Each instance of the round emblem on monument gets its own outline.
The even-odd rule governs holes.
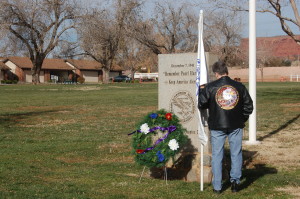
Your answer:
[[[235,107],[239,100],[239,95],[236,89],[233,87],[229,85],[225,85],[225,86],[220,87],[217,91],[215,96],[217,104],[223,109],[228,110],[232,109]]]
[[[182,123],[185,123],[189,121],[194,117],[195,109],[195,105],[194,100],[191,94],[187,91],[179,91],[171,98],[170,105],[170,110],[175,114],[176,114]]]

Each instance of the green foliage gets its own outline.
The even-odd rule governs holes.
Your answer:
[[[18,82],[18,80],[1,80],[1,84],[17,84]]]
[[[179,121],[178,117],[174,114],[172,114],[172,118],[170,120],[166,119],[166,114],[169,113],[162,109],[162,110],[155,111],[147,114],[139,123],[138,121],[137,129],[140,129],[141,125],[148,124],[149,128],[161,127],[166,128],[171,126],[175,126],[176,130],[170,133],[163,141],[158,144],[151,150],[144,153],[138,153],[137,149],[138,150],[144,150],[148,148],[153,146],[154,142],[162,137],[157,137],[159,131],[149,132],[147,135],[141,132],[137,132],[133,134],[132,144],[133,148],[132,152],[135,156],[135,160],[138,164],[146,166],[150,168],[155,167],[161,167],[165,165],[170,159],[170,158],[175,156],[180,150],[187,141],[187,136],[183,133],[186,131],[182,126]],[[168,145],[169,141],[175,139],[179,145],[179,149],[175,150],[171,150]],[[164,156],[164,160],[160,161],[157,154],[159,152]],[[157,118],[151,118],[151,114],[157,114]],[[166,131],[163,133],[167,133]]]

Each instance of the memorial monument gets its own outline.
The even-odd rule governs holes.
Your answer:
[[[182,176],[187,181],[199,181],[200,177],[200,141],[198,135],[198,122],[196,98],[196,71],[197,53],[185,53],[181,54],[163,54],[159,55],[159,93],[158,108],[172,112],[179,117],[182,125],[187,131],[186,133],[190,139],[188,144],[184,148],[180,158],[181,163],[176,167],[181,172],[174,172],[175,176],[177,174]],[[211,151],[210,140],[204,148],[204,182],[211,182],[212,175],[211,168]],[[211,65],[218,60],[217,56],[212,54],[206,53],[207,67],[208,65],[209,81],[213,80],[214,77],[210,69]],[[209,132],[206,126],[206,132],[209,138]]]

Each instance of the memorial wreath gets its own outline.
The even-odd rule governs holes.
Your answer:
[[[135,161],[139,164],[150,168],[155,167],[162,167],[168,162],[170,158],[174,158],[175,155],[180,152],[180,151],[187,140],[187,136],[184,134],[186,130],[181,125],[178,118],[175,114],[167,112],[162,109],[155,112],[149,113],[137,124],[137,130],[127,135],[132,135],[132,142],[133,152],[135,156]]]

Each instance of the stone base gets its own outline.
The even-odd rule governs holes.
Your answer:
[[[191,169],[190,170],[187,174],[187,180],[185,181],[192,182],[200,182],[200,178],[201,170],[200,160],[201,156],[200,153],[196,153],[195,155],[195,159],[193,160]],[[207,154],[204,154],[203,161],[203,167],[204,171],[203,172],[204,176],[203,177],[203,181],[206,183],[211,183],[212,179],[211,159],[211,156]]]
[[[200,153],[182,153],[179,157],[175,162],[175,164],[172,163],[172,161],[169,161],[166,166],[167,166],[167,176],[168,180],[184,180],[188,182],[200,182]],[[204,154],[204,182],[207,183],[211,183],[212,179],[212,173],[210,163],[211,165],[211,159],[210,155],[206,154]],[[154,168],[150,169],[150,176],[155,178],[164,179],[164,175],[165,173],[164,168]]]

